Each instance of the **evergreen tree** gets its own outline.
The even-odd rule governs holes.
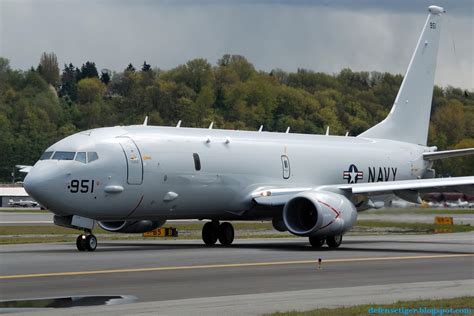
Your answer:
[[[106,70],[102,70],[100,80],[106,85],[108,85],[111,79],[109,73],[110,72]]]
[[[82,65],[80,72],[80,77],[79,75],[78,81],[85,78],[99,78],[98,71],[94,62],[91,62],[87,61],[86,63]]]
[[[151,65],[146,63],[146,62],[145,60],[142,66],[142,69],[140,69],[144,72],[150,71],[151,69]]]
[[[136,68],[135,70],[134,66],[130,63],[125,70],[125,72],[135,72]]]

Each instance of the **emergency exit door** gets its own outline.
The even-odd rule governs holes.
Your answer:
[[[128,184],[134,185],[138,185],[142,183],[143,179],[143,164],[139,149],[133,140],[127,137],[119,137],[119,141],[122,148],[124,152],[127,165],[127,180]]]

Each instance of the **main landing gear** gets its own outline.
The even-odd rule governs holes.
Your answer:
[[[91,231],[86,231],[85,234],[82,234],[77,237],[76,242],[77,249],[80,251],[94,251],[97,247],[97,238],[93,235]]]
[[[202,238],[205,244],[209,246],[214,245],[218,240],[223,246],[227,246],[231,245],[234,239],[234,229],[231,223],[226,222],[219,224],[219,221],[211,221],[213,222],[208,222],[203,226],[202,233]]]
[[[340,246],[342,242],[342,235],[338,235],[336,236],[329,236],[325,238],[317,237],[309,237],[309,241],[312,247],[315,248],[320,248],[324,245],[325,241],[329,248],[336,248]]]

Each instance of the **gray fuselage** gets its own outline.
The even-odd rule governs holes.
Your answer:
[[[43,190],[41,203],[59,215],[78,215],[99,220],[215,218],[228,219],[245,219],[270,218],[274,210],[254,209],[250,193],[259,188],[284,187],[314,187],[333,184],[389,181],[421,178],[428,167],[421,154],[430,148],[402,142],[354,137],[349,137],[183,128],[143,126],[127,126],[96,129],[72,135],[51,146],[46,151],[97,152],[99,159],[86,164],[73,160],[62,160],[50,159],[38,161],[28,176],[30,186],[34,187],[35,179],[41,179],[39,191]]]

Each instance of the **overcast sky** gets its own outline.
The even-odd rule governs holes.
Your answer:
[[[130,61],[137,67],[145,60],[154,67],[169,69],[197,57],[205,58],[213,64],[225,53],[244,55],[259,69],[268,71],[275,68],[291,71],[301,68],[334,73],[346,67],[356,70],[373,70],[404,74],[427,14],[427,7],[435,2],[423,0],[255,0],[92,0],[0,0],[0,55],[9,59],[13,68],[27,69],[32,66],[36,66],[43,51],[56,53],[61,65],[71,62],[78,67],[87,60],[95,61],[99,69],[123,70]],[[437,0],[436,4],[444,6],[448,12],[443,19],[436,82],[443,86],[451,85],[474,90],[474,0]]]

